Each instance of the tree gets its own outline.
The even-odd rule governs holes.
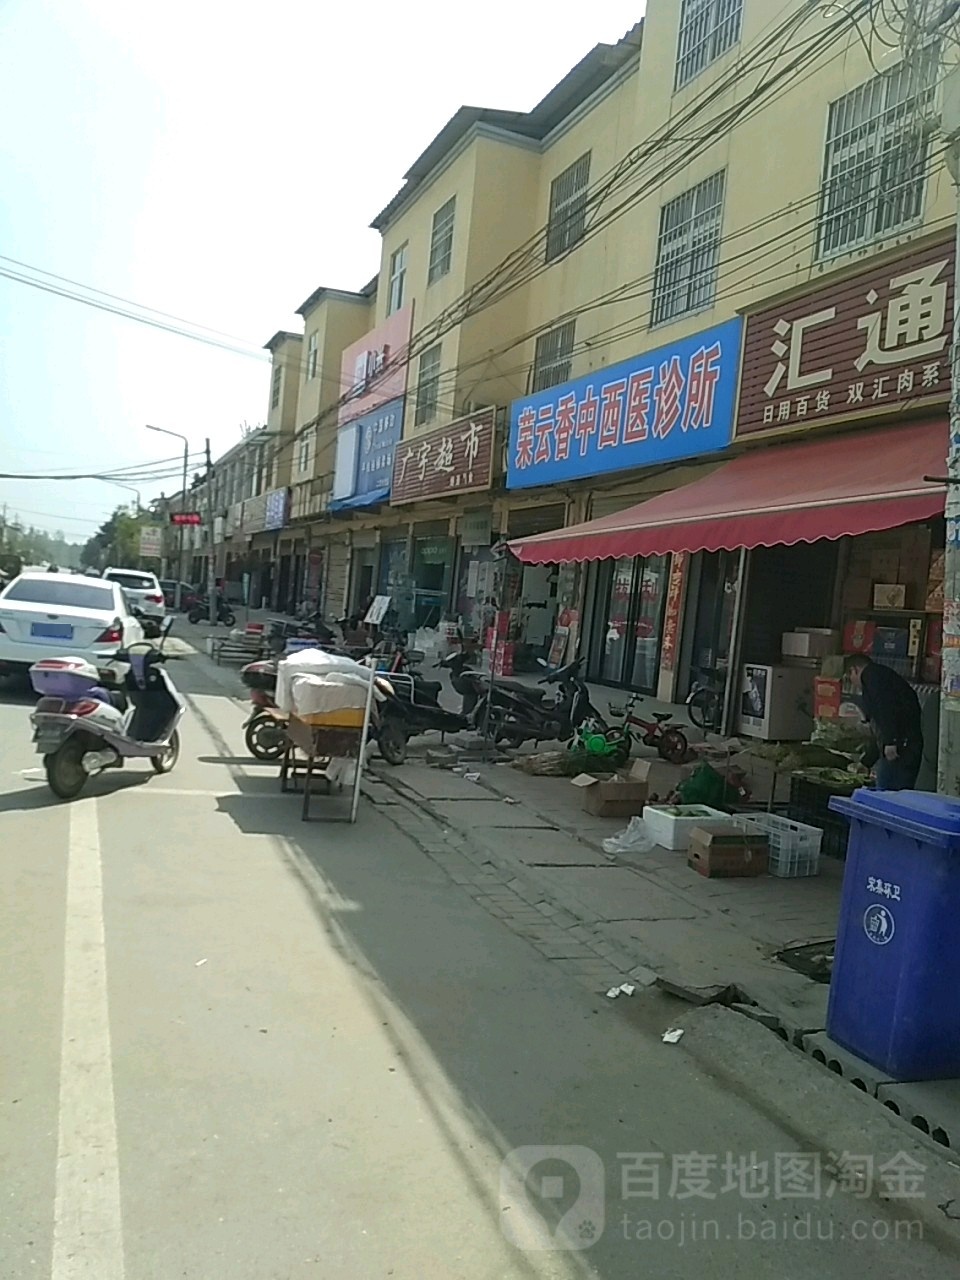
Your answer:
[[[124,506],[118,506],[110,517],[83,547],[80,558],[83,566],[102,569],[111,563],[121,566],[135,564],[139,557],[139,546],[140,528],[145,519],[134,517]]]

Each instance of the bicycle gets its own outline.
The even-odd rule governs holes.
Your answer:
[[[686,705],[691,722],[705,732],[719,732],[722,724],[723,707],[726,673],[706,667],[700,667],[700,677],[694,684],[686,700]]]
[[[611,715],[622,720],[624,732],[631,737],[636,736],[646,746],[655,748],[662,759],[676,765],[684,763],[689,753],[689,742],[681,727],[671,723],[672,713],[652,713],[652,718],[646,719],[636,714],[634,708],[645,699],[639,694],[631,694],[625,706],[620,707],[610,702],[609,709]],[[635,735],[632,730],[641,730]]]

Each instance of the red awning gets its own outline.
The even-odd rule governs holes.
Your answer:
[[[567,528],[509,542],[512,551],[523,563],[553,563],[787,544],[863,534],[933,517],[943,512],[945,487],[923,482],[924,475],[944,475],[948,440],[948,422],[938,420],[765,448],[741,456],[722,465],[706,477],[615,514]]]

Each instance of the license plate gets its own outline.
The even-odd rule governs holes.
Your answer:
[[[73,636],[73,628],[70,624],[48,623],[32,623],[31,628],[31,635],[36,638],[58,640],[71,640]]]

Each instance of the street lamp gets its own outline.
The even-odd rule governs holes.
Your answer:
[[[139,518],[142,504],[141,503],[140,491],[134,487],[115,480],[99,477],[103,481],[118,487],[122,487],[135,494],[136,498],[135,515]]]
[[[184,445],[181,499],[182,503],[181,511],[186,511],[188,465],[189,455],[189,442],[187,437],[179,433],[163,428],[146,424],[147,429],[182,440]],[[179,612],[181,605],[182,583],[185,571],[184,566],[184,527],[182,523],[179,527],[178,554],[178,575],[175,590],[174,609]]]

